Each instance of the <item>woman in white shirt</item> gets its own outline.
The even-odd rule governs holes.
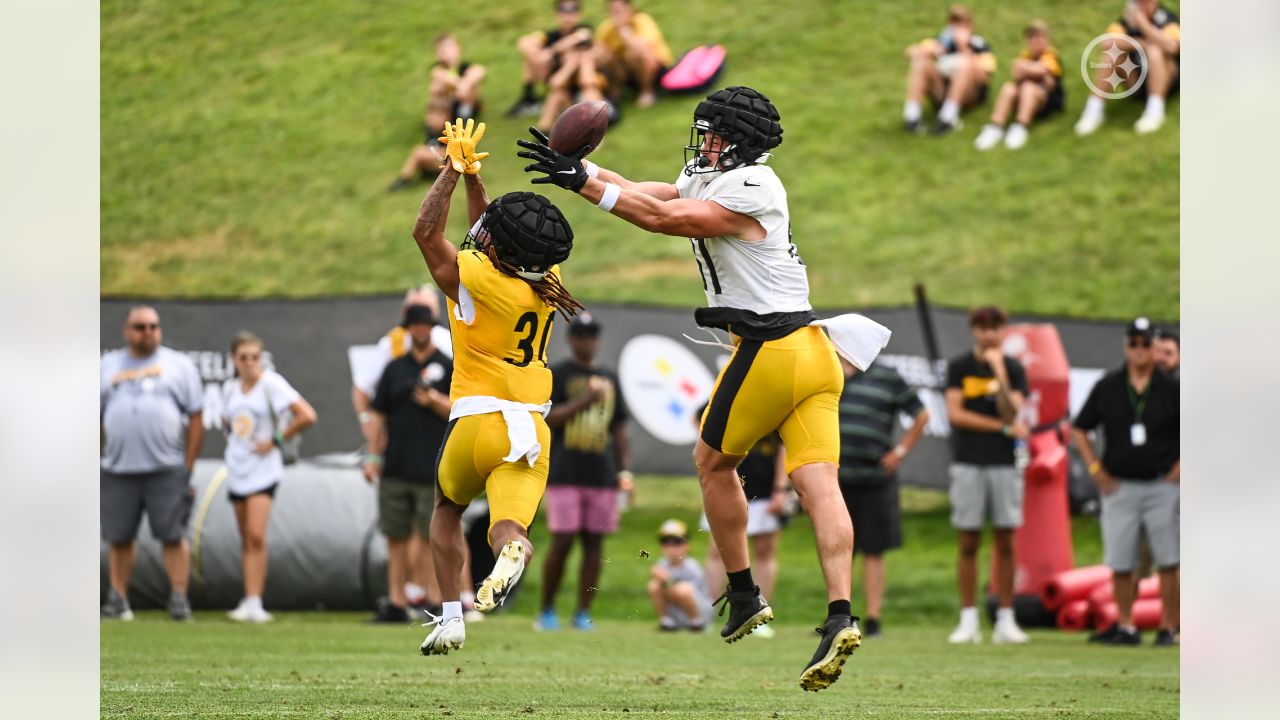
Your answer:
[[[240,332],[234,337],[231,348],[236,374],[223,387],[223,428],[227,439],[225,454],[228,489],[242,539],[244,596],[238,607],[228,614],[232,620],[247,622],[269,622],[273,618],[263,607],[261,599],[267,572],[266,531],[274,494],[284,472],[282,444],[316,422],[316,413],[310,404],[276,371],[262,369],[263,342],[252,333]]]

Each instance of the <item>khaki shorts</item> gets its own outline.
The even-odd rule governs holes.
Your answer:
[[[408,538],[415,529],[422,538],[429,538],[432,511],[434,506],[434,488],[431,484],[413,482],[391,478],[383,478],[378,485],[379,529],[386,537],[399,540]]]
[[[978,465],[955,463],[950,466],[950,498],[952,505],[951,523],[955,529],[969,531],[981,530],[988,514],[995,529],[1015,529],[1022,526],[1024,483],[1013,465]]]
[[[1177,484],[1161,481],[1132,481],[1117,478],[1117,491],[1101,498],[1101,524],[1103,539],[1105,564],[1115,572],[1126,573],[1134,571],[1138,564],[1141,532],[1145,530],[1151,549],[1152,558],[1158,569],[1178,568],[1180,561],[1180,488]]]

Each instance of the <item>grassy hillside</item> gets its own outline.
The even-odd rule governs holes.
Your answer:
[[[550,2],[534,0],[471,6],[436,1],[351,3],[334,0],[205,3],[192,0],[123,0],[102,5],[102,291],[107,294],[241,296],[392,292],[425,277],[409,232],[422,192],[384,193],[406,152],[421,137],[420,118],[432,36],[445,28],[462,31],[465,56],[489,67],[485,178],[493,193],[528,187],[513,143],[528,122],[500,117],[518,89],[518,58],[511,46],[522,32],[551,24]],[[966,130],[945,139],[906,136],[898,129],[904,71],[903,46],[938,31],[946,3],[929,1],[769,4],[649,0],[640,4],[658,18],[677,52],[700,42],[724,42],[731,53],[723,84],[750,84],[770,95],[780,109],[787,136],[773,163],[788,187],[796,241],[809,267],[817,305],[902,304],[913,281],[926,281],[938,303],[958,305],[995,300],[1022,311],[1112,317],[1178,315],[1178,109],[1157,135],[1138,139],[1130,129],[1141,108],[1129,100],[1114,103],[1103,131],[1078,141],[1070,130],[1087,93],[1077,71],[1079,52],[1121,10],[1121,1],[1003,3],[992,0],[973,2],[979,29],[996,48],[1004,80],[1026,20],[1040,15],[1052,23],[1067,69],[1068,110],[1034,131],[1027,149],[979,154],[970,145],[989,109],[969,115]],[[564,205],[580,237],[565,280],[585,299],[694,305],[702,298],[687,241],[647,235],[553,188],[551,197]],[[674,179],[696,98],[668,98],[649,111],[628,110],[595,159],[633,178]],[[588,21],[603,17],[603,1],[586,3]],[[450,230],[460,240],[466,222],[458,211]]]

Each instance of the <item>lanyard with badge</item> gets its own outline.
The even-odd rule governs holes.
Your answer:
[[[1147,440],[1147,435],[1143,417],[1151,389],[1151,383],[1150,379],[1142,396],[1137,394],[1131,381],[1126,380],[1126,386],[1131,407],[1134,413],[1134,421],[1130,429],[1132,447],[1143,447]]]

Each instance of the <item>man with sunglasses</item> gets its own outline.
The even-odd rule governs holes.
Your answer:
[[[152,535],[163,544],[163,559],[172,589],[167,609],[174,620],[189,620],[192,614],[187,595],[190,557],[185,535],[195,490],[190,485],[191,472],[203,442],[203,385],[194,363],[185,355],[161,345],[162,336],[158,312],[152,307],[139,305],[130,310],[124,327],[125,348],[106,353],[100,364],[101,471],[100,476],[100,520],[102,537],[110,545],[108,555],[110,590],[101,611],[102,618],[129,620],[134,618],[127,599],[128,586],[136,558],[135,538],[145,509]]]
[[[1154,328],[1146,317],[1138,317],[1126,329],[1125,365],[1105,375],[1093,388],[1074,421],[1071,435],[1102,495],[1101,523],[1106,564],[1112,569],[1118,621],[1109,628],[1092,636],[1089,641],[1115,645],[1140,645],[1141,639],[1133,620],[1132,609],[1136,594],[1140,537],[1145,531],[1159,575],[1163,617],[1154,643],[1159,646],[1178,645],[1179,609],[1180,425],[1178,381],[1157,369],[1153,351]],[[1099,428],[1104,442],[1104,454],[1099,460],[1087,433]]]

